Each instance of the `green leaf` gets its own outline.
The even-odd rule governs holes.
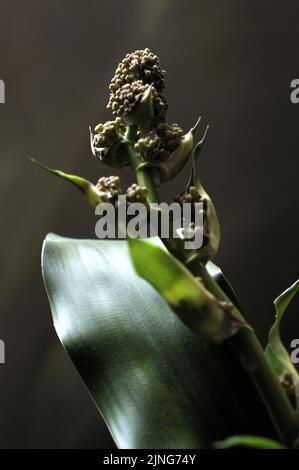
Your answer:
[[[204,233],[208,241],[196,252],[200,254],[200,259],[205,262],[214,258],[218,250],[220,242],[220,225],[215,207],[211,198],[204,188],[199,177],[200,172],[199,169],[199,156],[204,145],[209,127],[207,127],[203,137],[195,146],[192,152],[192,171],[186,187],[194,186],[200,196],[201,200],[206,205],[206,212],[204,226]]]
[[[145,240],[130,239],[129,243],[131,256],[137,273],[151,284],[168,303],[183,322],[188,326],[208,340],[216,343],[220,343],[234,335],[239,330],[247,327],[246,323],[237,319],[233,314],[231,305],[219,301],[208,291],[200,281],[194,277],[179,261],[163,248]]]
[[[83,178],[78,176],[65,173],[59,170],[53,169],[46,166],[39,162],[34,159],[31,159],[32,162],[48,172],[56,176],[68,181],[74,185],[83,193],[90,205],[96,207],[101,201],[101,196],[95,185]]]
[[[228,438],[223,441],[217,442],[214,445],[215,448],[220,449],[225,449],[233,447],[240,446],[249,448],[264,449],[285,449],[287,448],[278,442],[268,438],[257,436],[246,435],[242,436],[233,436]]]
[[[222,290],[227,296],[230,300],[237,308],[240,312],[242,312],[242,308],[240,304],[239,300],[231,285],[220,268],[211,261],[209,261],[206,266],[206,268],[211,277],[215,280]]]
[[[227,343],[216,346],[206,342],[188,328],[175,316],[166,303],[151,286],[137,275],[132,265],[126,241],[102,240],[76,240],[49,235],[44,244],[42,262],[44,279],[50,302],[56,331],[93,398],[113,436],[117,445],[122,448],[207,448],[213,442],[235,434],[254,434],[258,432],[276,439],[276,434],[264,406],[248,376]],[[58,394],[60,385],[57,381]]]
[[[281,340],[280,333],[280,323],[287,307],[299,289],[299,280],[298,280],[277,298],[275,299],[274,304],[276,313],[275,316],[275,321],[269,332],[268,343],[265,352],[266,357],[272,365],[278,375],[281,375],[287,373],[292,376],[294,383],[298,383],[299,379],[299,375],[291,361],[290,357]]]

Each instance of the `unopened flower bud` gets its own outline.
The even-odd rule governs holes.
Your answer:
[[[127,202],[131,203],[134,202],[141,202],[145,203],[148,192],[148,191],[146,187],[142,187],[134,183],[127,190],[126,194],[127,198]]]
[[[158,136],[160,137],[164,144],[166,149],[167,149],[168,155],[175,151],[182,141],[183,137],[183,131],[179,125],[175,123],[171,124],[166,123],[162,123],[158,125],[156,131]]]
[[[150,86],[145,84],[140,80],[136,80],[129,83],[125,83],[120,87],[112,93],[111,93],[107,108],[110,109],[115,116],[122,117],[130,113],[136,105],[136,104],[140,102],[146,91]]]
[[[134,146],[135,150],[139,153],[144,161],[157,161],[161,160],[164,154],[164,150],[162,146],[161,138],[154,132],[151,132],[138,139]]]
[[[189,203],[201,202],[201,197],[197,190],[195,186],[191,186],[187,188],[176,198],[176,201],[180,203],[180,204]]]
[[[117,89],[116,92],[111,93],[109,101],[107,106],[115,116],[121,117],[126,124],[139,126],[142,130],[147,131],[153,126],[165,120],[167,105],[166,99],[160,95],[152,85],[144,84],[140,79],[131,83],[125,83],[122,87]]]
[[[96,148],[101,148],[110,147],[121,142],[123,135],[125,131],[125,127],[122,123],[120,118],[117,118],[113,121],[108,121],[103,124],[101,123],[96,126],[94,130],[94,141],[93,143]]]
[[[135,149],[141,156],[144,161],[161,162],[167,160],[173,151],[179,146],[183,136],[183,130],[176,124],[165,124],[163,123],[158,126],[155,131],[152,131],[140,137],[135,144]]]
[[[166,98],[162,95],[161,94],[156,92],[155,88],[152,89],[153,101],[153,117],[152,126],[155,127],[166,120],[166,113],[168,108],[168,104]]]
[[[117,118],[113,121],[108,121],[104,124],[100,123],[95,128],[95,133],[92,132],[90,127],[90,142],[93,155],[99,159],[104,163],[112,167],[119,168],[127,164],[126,157],[124,138],[125,127],[122,123],[120,118]]]
[[[166,72],[161,69],[159,58],[147,48],[143,50],[137,50],[134,52],[126,55],[124,59],[121,61],[116,70],[115,75],[112,79],[109,87],[111,92],[114,93],[126,83],[131,83],[137,80],[141,80],[145,84],[153,85],[158,92],[162,91],[165,85],[165,78]]]
[[[122,191],[120,185],[120,178],[117,176],[110,176],[108,177],[101,177],[96,185],[96,187],[99,191],[101,193],[109,193],[109,199],[113,199],[113,200],[117,199],[118,195],[122,193]]]
[[[171,153],[167,159],[159,163],[144,162],[139,165],[139,169],[148,168],[153,168],[159,170],[160,176],[160,182],[163,183],[168,181],[175,177],[183,168],[187,162],[191,154],[193,148],[194,140],[194,134],[198,127],[200,121],[200,117],[195,125],[195,126],[191,128],[189,132],[183,136],[184,137],[179,136],[180,142],[176,149]]]

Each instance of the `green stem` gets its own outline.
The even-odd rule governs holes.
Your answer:
[[[292,406],[276,376],[275,372],[265,358],[263,349],[254,332],[255,331],[243,330],[234,335],[230,340],[230,343],[240,359],[243,366],[246,370],[251,378],[269,414],[281,440],[287,447],[292,447],[298,438],[298,424],[295,411]],[[139,158],[134,149],[134,143],[137,131],[136,127],[128,126],[125,138],[128,143],[128,156],[131,167],[134,169],[138,184],[144,186],[148,189],[148,202],[158,202],[158,198],[156,190],[150,174],[143,170],[137,170],[140,163]],[[188,266],[193,275],[200,277],[207,288],[218,300],[230,301],[230,300],[210,275],[204,266],[195,258]],[[243,317],[237,308],[234,308],[234,314],[243,321]]]
[[[235,335],[230,339],[230,343],[240,358],[242,364],[250,376],[268,411],[273,423],[282,442],[288,447],[292,447],[298,436],[299,428],[295,411],[292,406],[276,376],[275,372],[264,356],[264,352],[254,332],[246,330],[242,330]],[[205,267],[198,260],[194,260],[188,267],[193,275],[201,277],[203,282],[209,291],[220,300],[230,301],[227,296],[209,274]],[[236,308],[239,318],[243,318],[240,312]]]
[[[130,165],[135,173],[138,185],[141,186],[146,187],[148,191],[147,199],[148,203],[154,203],[158,202],[158,195],[154,184],[152,178],[147,169],[138,169],[141,162],[134,148],[134,142],[136,138],[137,129],[136,126],[128,126],[125,136],[125,139],[128,144],[127,150],[128,152],[128,157]]]

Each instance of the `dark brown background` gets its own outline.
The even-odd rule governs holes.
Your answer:
[[[111,173],[91,158],[89,149],[88,126],[110,117],[105,107],[108,95],[108,83],[118,62],[126,52],[150,46],[157,54],[168,73],[167,96],[170,103],[169,120],[179,122],[187,131],[200,113],[211,126],[208,142],[202,155],[202,179],[216,203],[222,226],[222,242],[217,261],[229,276],[253,325],[264,343],[267,330],[273,319],[272,300],[298,277],[298,128],[299,106],[290,103],[290,81],[298,77],[299,5],[297,0],[280,2],[253,0],[249,1],[173,0],[80,1],[76,0],[11,1],[2,0],[0,4],[0,76],[6,83],[6,105],[0,105],[1,289],[0,336],[6,343],[7,365],[0,365],[0,447],[105,447],[113,445],[110,437],[80,379],[59,343],[52,326],[50,313],[40,274],[40,251],[43,238],[50,231],[73,237],[94,237],[95,218],[85,201],[73,188],[30,165],[29,157],[33,156],[47,164],[96,180],[100,175]],[[287,342],[299,336],[298,301],[290,308],[284,335]],[[162,191],[168,198],[177,193],[186,176],[181,176]],[[131,174],[125,173],[126,184],[132,181]]]

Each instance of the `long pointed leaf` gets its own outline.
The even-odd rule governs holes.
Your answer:
[[[31,159],[32,162],[48,172],[73,184],[78,189],[83,193],[90,205],[96,207],[101,201],[101,196],[95,185],[94,185],[89,181],[81,177],[63,172],[62,171],[50,168],[35,160],[36,159]]]
[[[161,294],[183,322],[206,339],[216,343],[220,343],[237,333],[240,329],[248,327],[245,322],[241,321],[235,317],[231,308],[226,303],[222,303],[215,298],[204,286],[200,280],[192,276],[185,266],[164,249],[148,241],[133,239],[129,240],[130,251],[135,268],[138,274],[149,282]]]
[[[206,257],[208,260],[213,259],[218,250],[221,235],[220,230],[220,226],[216,210],[213,202],[211,198],[204,188],[199,177],[200,172],[199,169],[199,158],[203,145],[205,141],[208,128],[207,128],[203,138],[198,144],[194,147],[192,157],[192,170],[190,178],[187,186],[195,186],[196,189],[201,198],[202,201],[206,201],[207,209],[206,220],[205,224],[208,231],[208,240],[207,244],[200,249],[202,257]]]
[[[292,363],[290,357],[281,340],[280,333],[280,323],[287,307],[299,289],[299,280],[298,280],[279,296],[274,302],[276,314],[275,315],[275,321],[269,332],[269,340],[265,351],[265,355],[276,371],[279,376],[287,372],[292,376],[294,383],[299,383],[299,375]]]

